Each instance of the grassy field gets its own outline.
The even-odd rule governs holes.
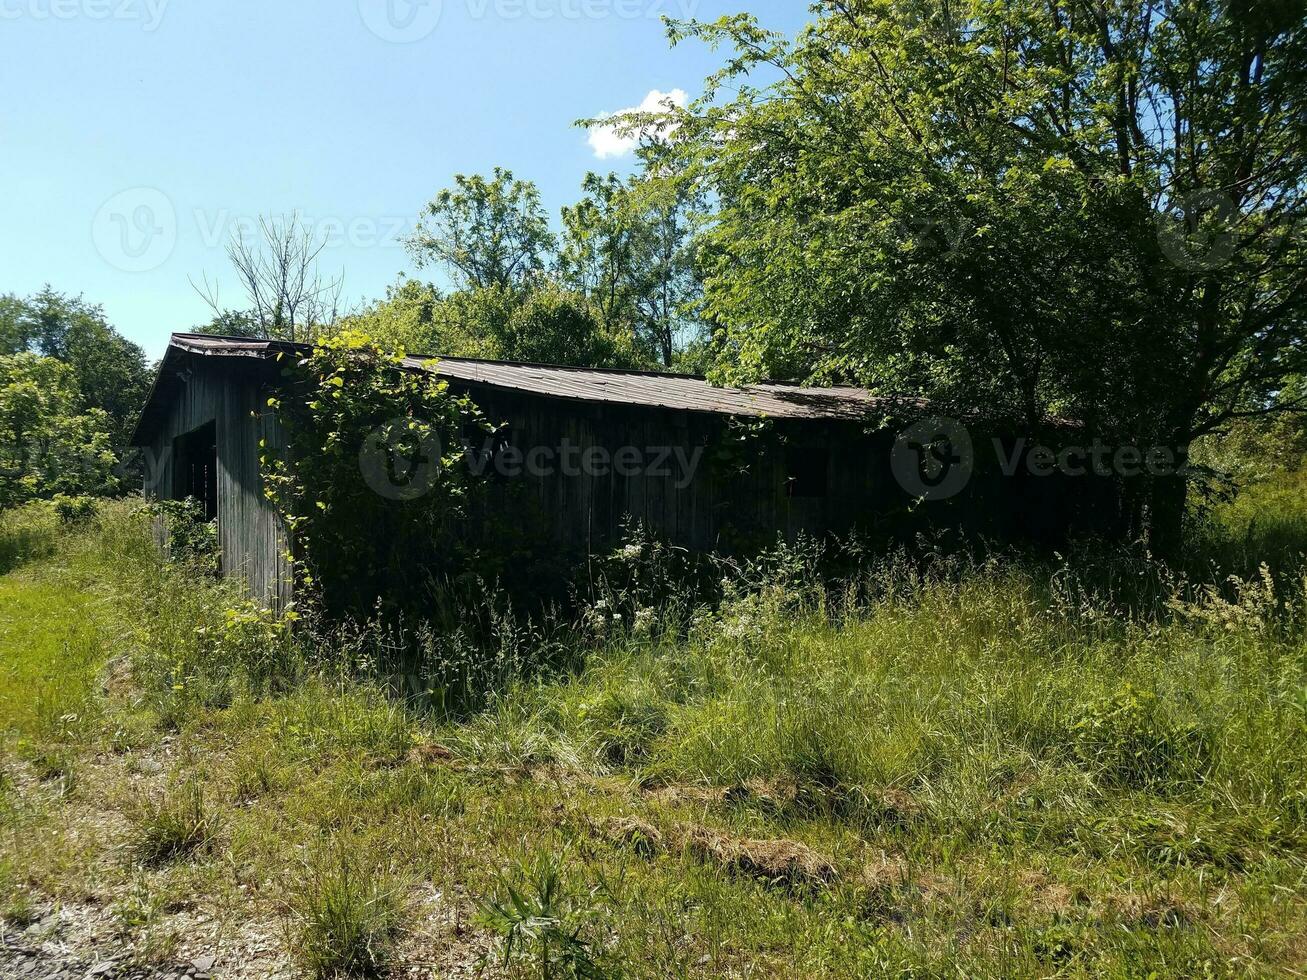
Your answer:
[[[5,774],[0,792],[0,909],[10,924],[82,949],[127,949],[142,963],[216,956],[215,976],[332,975],[611,977],[777,976],[1302,976],[1307,955],[1307,587],[1290,545],[1302,500],[1289,492],[1272,527],[1245,503],[1219,517],[1229,534],[1201,554],[1240,568],[1245,578],[1204,587],[1135,557],[1047,563],[882,561],[839,592],[814,588],[800,576],[731,589],[720,609],[649,610],[614,622],[620,603],[590,609],[584,629],[563,639],[509,623],[486,658],[512,666],[487,701],[457,715],[432,713],[428,674],[395,692],[380,640],[345,635],[311,644],[205,577],[156,557],[142,517],[123,504],[72,530],[36,510],[6,517],[0,534],[0,708]],[[458,640],[433,641],[436,656],[471,657]],[[1257,556],[1278,553],[1263,577]]]

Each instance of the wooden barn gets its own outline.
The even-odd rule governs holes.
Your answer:
[[[435,371],[503,428],[498,453],[526,487],[518,496],[563,550],[593,554],[614,544],[627,520],[636,518],[674,543],[693,549],[733,549],[809,534],[843,533],[857,526],[875,531],[903,520],[913,500],[891,467],[897,429],[883,423],[900,409],[857,388],[815,388],[768,382],[744,388],[716,388],[699,376],[589,369],[456,358],[408,358],[406,368]],[[144,456],[147,494],[163,499],[196,498],[217,525],[223,573],[242,576],[254,597],[276,606],[290,598],[286,534],[260,483],[259,444],[285,445],[278,420],[267,400],[282,382],[277,354],[298,354],[303,348],[279,342],[174,333],[132,440]],[[986,531],[1060,535],[1076,521],[1051,482],[980,474],[952,505],[952,514],[984,514]]]

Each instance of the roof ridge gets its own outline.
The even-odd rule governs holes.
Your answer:
[[[507,359],[469,357],[454,355],[406,352],[404,357],[419,360],[448,360],[469,363],[480,363],[524,367],[535,367],[563,371],[579,371],[655,377],[671,377],[703,381],[707,381],[706,376],[692,373],[629,368],[593,367]],[[312,348],[312,343],[266,338],[255,338],[191,332],[172,332],[170,338],[190,338],[209,341],[223,341],[236,344],[261,345],[278,345],[291,348]],[[794,383],[767,380],[759,383],[788,384]]]

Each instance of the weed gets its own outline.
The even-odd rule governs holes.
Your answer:
[[[134,849],[139,857],[148,863],[158,863],[185,857],[207,850],[215,843],[219,825],[218,815],[206,798],[202,787],[197,782],[188,781],[170,788],[161,795],[147,798],[137,806],[131,816]]]
[[[607,976],[592,957],[590,944],[581,938],[585,910],[568,895],[561,878],[559,861],[541,857],[531,866],[518,868],[519,883],[501,877],[497,895],[478,901],[479,923],[500,936],[504,966],[517,960],[530,963],[541,978],[599,978]]]
[[[125,937],[155,925],[164,913],[167,903],[161,894],[150,889],[145,881],[138,877],[134,879],[128,890],[109,907],[118,935]]]
[[[29,893],[25,891],[14,891],[0,910],[0,918],[12,925],[20,929],[28,927],[40,919],[38,910]]]
[[[393,944],[405,913],[405,887],[392,871],[351,850],[346,842],[340,841],[321,850],[305,864],[299,881],[291,887],[288,905],[288,930],[291,947],[306,972],[317,978],[379,975],[391,956]]]
[[[1154,692],[1138,689],[1128,683],[1119,690],[1086,703],[1073,729],[1076,753],[1081,760],[1110,784],[1128,786],[1166,785],[1173,788],[1187,781],[1201,779],[1210,759],[1210,736],[1198,722],[1178,717]]]
[[[118,939],[130,943],[131,962],[140,965],[167,962],[174,959],[180,938],[176,930],[165,922],[170,903],[164,894],[152,888],[144,878],[137,876],[127,890],[109,909]]]

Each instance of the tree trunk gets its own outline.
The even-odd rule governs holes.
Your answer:
[[[1188,455],[1186,447],[1176,452],[1178,464],[1177,472],[1160,475],[1153,478],[1150,488],[1149,501],[1148,532],[1149,549],[1157,557],[1168,560],[1179,556],[1183,542],[1183,525],[1187,496],[1187,477],[1185,471]]]

